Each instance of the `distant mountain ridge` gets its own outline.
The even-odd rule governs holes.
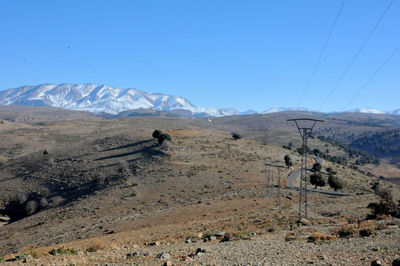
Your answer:
[[[257,114],[257,111],[249,110],[244,112],[240,112],[232,108],[219,109],[215,108],[211,108],[197,107],[188,100],[180,96],[176,96],[157,93],[149,93],[132,88],[120,89],[108,85],[82,84],[72,84],[66,83],[57,85],[53,84],[43,84],[35,86],[26,86],[0,91],[0,105],[50,106],[79,111],[86,111],[97,114],[105,113],[115,115],[131,110],[151,110],[163,112],[172,112],[184,114],[193,117],[205,117],[210,116],[217,117],[235,115]],[[350,112],[380,114],[387,114],[400,115],[400,109],[389,112],[385,112],[370,108],[360,108],[348,111]],[[316,112],[312,110],[304,108],[270,108],[260,113],[265,114],[279,112],[295,111]]]
[[[18,88],[5,90],[0,92],[0,105],[7,105],[50,106],[73,110],[86,111],[93,113],[107,113],[115,115],[128,110],[141,109],[148,109],[160,111],[187,110],[191,112],[193,116],[222,116],[240,114],[234,109],[226,109],[206,108],[196,107],[188,100],[183,97],[156,93],[148,93],[132,88],[121,89],[106,85],[88,84],[62,84],[58,85],[50,84],[43,84],[35,86],[23,86]]]

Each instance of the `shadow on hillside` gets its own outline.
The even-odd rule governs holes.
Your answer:
[[[140,157],[149,157],[161,155],[165,155],[164,154],[162,151],[155,149],[159,146],[157,144],[153,144],[150,146],[144,147],[141,149],[125,153],[117,154],[112,155],[99,158],[94,161],[100,161],[110,159],[120,158],[134,155],[139,154],[143,155]]]
[[[134,143],[121,146],[107,149],[103,150],[102,152],[118,150],[119,149],[123,149],[137,146],[143,144],[150,142],[151,142],[155,139],[147,139],[149,140],[145,140]]]

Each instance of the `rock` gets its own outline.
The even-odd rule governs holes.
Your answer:
[[[228,233],[226,234],[225,234],[223,239],[220,240],[220,242],[227,242],[232,240],[232,234]]]
[[[206,252],[206,250],[201,248],[197,248],[195,255],[197,256],[201,256],[205,254]]]
[[[194,262],[194,259],[189,256],[185,257],[182,259],[182,261],[187,262]]]
[[[215,233],[214,235],[217,239],[221,239],[224,238],[225,234],[225,232],[217,232],[219,233]]]
[[[192,240],[189,238],[185,240],[185,243],[192,243]]]
[[[10,217],[2,215],[0,215],[0,220],[4,222],[6,221],[10,221]]]
[[[380,260],[378,259],[375,260],[371,262],[371,266],[382,266],[382,264]]]
[[[302,219],[298,220],[298,223],[302,225],[309,226],[307,225],[311,225],[311,222],[308,220],[304,218],[300,218]]]
[[[159,254],[158,253],[157,258],[162,259],[171,259],[171,257],[169,253],[167,252],[163,252]]]
[[[193,236],[193,237],[198,239],[202,239],[203,237],[203,233],[201,232],[198,233]]]
[[[125,256],[128,258],[135,257],[141,255],[137,252],[131,252],[133,253],[129,253]]]
[[[396,259],[392,262],[392,266],[400,266],[400,257]]]
[[[148,243],[147,242],[146,246],[159,246],[161,243],[159,241],[156,241]]]
[[[215,236],[210,236],[209,239],[209,241],[216,241],[217,239],[217,237]]]
[[[164,263],[163,266],[171,266],[174,264],[170,261],[168,261]]]

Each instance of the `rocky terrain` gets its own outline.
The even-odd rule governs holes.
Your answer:
[[[366,220],[370,211],[367,204],[380,201],[371,186],[378,181],[380,188],[390,190],[396,202],[400,199],[399,185],[377,178],[384,173],[398,174],[397,168],[384,162],[379,165],[362,165],[359,170],[324,160],[322,164],[323,171],[332,167],[345,185],[341,192],[347,196],[334,196],[316,191],[309,194],[308,220],[298,225],[298,190],[287,186],[288,176],[299,168],[300,158],[297,151],[283,148],[279,141],[265,141],[250,136],[235,140],[230,135],[231,129],[240,131],[241,127],[224,128],[212,121],[162,117],[133,117],[113,120],[91,119],[77,115],[73,120],[63,119],[30,122],[2,120],[0,127],[0,235],[0,258],[4,264],[54,265],[133,264],[165,265],[177,264],[235,265],[258,264],[299,265],[309,264],[326,265],[369,265],[373,262],[389,265],[400,256],[400,220],[389,216]],[[156,128],[172,136],[170,141],[166,141],[161,145],[151,135]],[[308,145],[312,148],[326,145],[314,137]],[[287,154],[292,157],[293,167],[285,167],[283,157]],[[281,170],[281,188],[278,200],[278,166]],[[320,191],[333,191],[328,185]],[[342,151],[329,146],[333,153]]]

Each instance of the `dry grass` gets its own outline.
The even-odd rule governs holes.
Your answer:
[[[319,232],[313,232],[312,235],[308,237],[308,241],[311,242],[317,242],[325,240],[335,240],[338,238],[334,235],[332,235]]]

